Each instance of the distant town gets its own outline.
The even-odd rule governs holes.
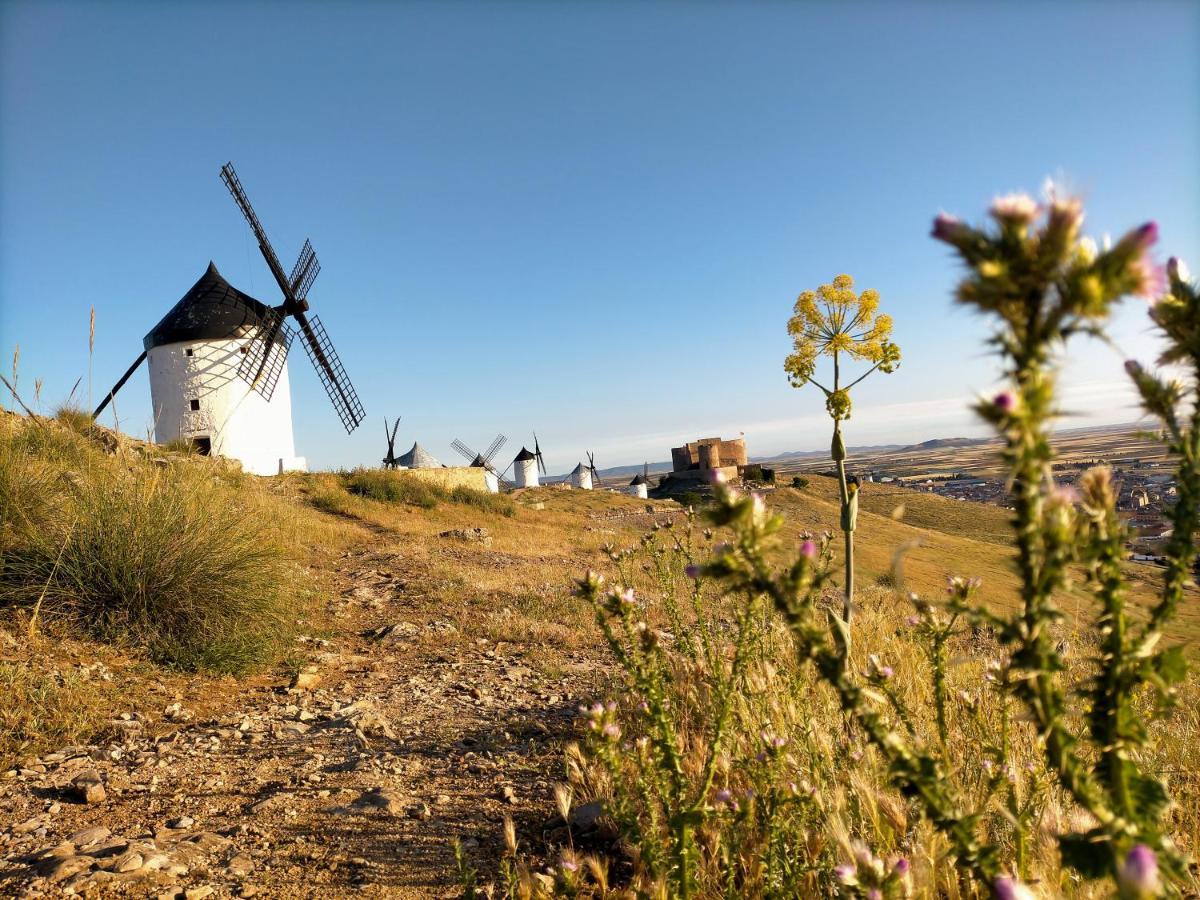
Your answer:
[[[1119,513],[1132,530],[1132,538],[1127,545],[1132,560],[1151,563],[1160,561],[1161,547],[1171,531],[1165,512],[1175,503],[1177,491],[1173,469],[1162,444],[1135,424],[1064,430],[1054,440],[1057,457],[1052,469],[1056,480],[1065,490],[1073,488],[1084,471],[1101,464],[1110,467],[1117,492]],[[851,448],[851,463],[863,484],[882,483],[962,501],[1009,507],[1010,494],[998,467],[996,441],[957,438],[934,440],[910,446]],[[830,468],[828,460],[815,454],[795,453],[764,460],[775,466],[781,484],[796,473],[823,473]]]

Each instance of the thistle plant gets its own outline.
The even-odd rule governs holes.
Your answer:
[[[857,515],[857,482],[848,478],[846,468],[847,453],[840,423],[850,418],[852,406],[850,390],[875,371],[893,373],[900,364],[900,348],[891,341],[892,318],[878,312],[879,293],[871,288],[855,294],[852,276],[840,273],[832,282],[799,294],[787,329],[793,340],[793,351],[785,360],[784,367],[792,386],[798,388],[810,383],[822,391],[826,399],[826,409],[835,424],[830,453],[837,467],[841,506],[841,527],[844,537],[845,572],[843,617],[848,624],[851,618],[854,595],[854,533]],[[832,380],[828,388],[814,378],[817,365],[823,355],[832,361]],[[851,380],[842,371],[843,361],[869,364],[869,368]]]
[[[953,246],[968,269],[956,297],[995,320],[994,343],[1011,386],[976,409],[1000,436],[1012,491],[1021,607],[1008,617],[962,604],[959,609],[993,626],[1011,654],[1011,686],[1042,734],[1046,762],[1064,789],[1097,823],[1086,832],[1059,837],[1064,862],[1088,876],[1119,876],[1130,853],[1158,852],[1168,872],[1180,874],[1183,864],[1162,827],[1168,800],[1164,784],[1139,763],[1138,753],[1148,742],[1144,719],[1134,706],[1147,692],[1155,696],[1155,715],[1169,707],[1173,686],[1184,673],[1181,650],[1160,647],[1163,627],[1173,614],[1189,577],[1200,483],[1195,377],[1200,367],[1196,294],[1175,271],[1171,292],[1151,313],[1169,344],[1163,362],[1188,364],[1193,378],[1191,424],[1180,425],[1178,411],[1185,388],[1152,375],[1134,363],[1127,366],[1148,411],[1160,419],[1169,449],[1179,462],[1179,493],[1162,598],[1144,626],[1134,627],[1125,608],[1126,582],[1120,567],[1125,532],[1117,516],[1109,472],[1099,468],[1081,479],[1083,507],[1076,511],[1073,494],[1054,484],[1048,428],[1058,414],[1054,386],[1054,354],[1072,335],[1099,334],[1112,305],[1125,295],[1153,296],[1160,283],[1149,252],[1158,234],[1153,222],[1134,229],[1104,251],[1079,234],[1084,212],[1079,201],[1050,191],[1043,205],[1022,194],[998,198],[991,207],[992,226],[976,228],[943,213],[935,222],[932,236]],[[1067,585],[1073,563],[1082,563],[1098,608],[1099,648],[1084,731],[1072,727],[1073,708],[1061,673],[1067,668],[1054,631],[1063,618],[1054,596]]]

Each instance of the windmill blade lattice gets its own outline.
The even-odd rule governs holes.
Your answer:
[[[506,436],[502,434],[498,434],[483,455],[484,460],[490,463],[494,458],[501,448],[508,440]]]
[[[307,323],[312,334],[305,332],[304,347],[328,396],[348,433],[352,432],[365,418],[365,411],[318,316],[314,315]]]
[[[270,309],[256,335],[251,338],[237,370],[237,375],[267,400],[271,400],[283,369],[294,337],[294,332],[286,323],[277,311]]]

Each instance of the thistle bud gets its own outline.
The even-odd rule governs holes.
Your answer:
[[[935,219],[931,234],[934,238],[951,244],[955,244],[962,240],[970,231],[969,227],[956,217],[942,212]]]
[[[1154,851],[1144,844],[1136,844],[1128,853],[1119,875],[1120,897],[1124,900],[1141,900],[1158,896],[1161,889],[1157,857]]]
[[[1185,262],[1177,257],[1172,257],[1168,259],[1167,268],[1167,273],[1173,283],[1186,283],[1190,282],[1190,273]]]
[[[1023,193],[1013,193],[1007,195],[995,197],[990,210],[991,215],[1001,223],[1019,225],[1028,225],[1038,214],[1038,204],[1032,197]]]
[[[1017,399],[1015,394],[1010,391],[1004,391],[997,394],[993,399],[994,406],[1000,411],[1007,414],[1013,412],[1017,404]]]

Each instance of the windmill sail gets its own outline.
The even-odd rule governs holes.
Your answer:
[[[263,256],[284,297],[284,303],[261,323],[260,330],[252,344],[258,347],[258,352],[251,352],[239,367],[238,374],[269,400],[282,371],[291,337],[283,338],[283,352],[275,350],[287,325],[284,320],[290,316],[296,320],[308,356],[332,404],[348,433],[353,431],[365,417],[363,407],[318,316],[307,317],[308,303],[306,297],[321,267],[310,241],[306,240],[290,276],[286,275],[258,217],[231,163],[226,163],[221,170],[221,177],[253,232]]]

